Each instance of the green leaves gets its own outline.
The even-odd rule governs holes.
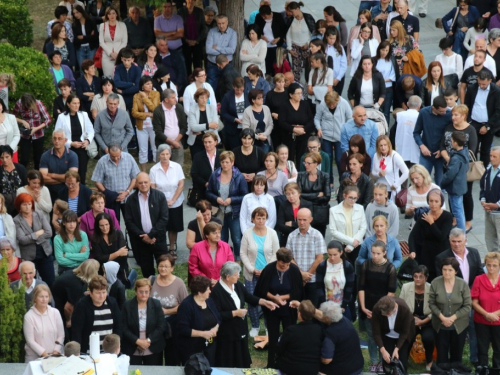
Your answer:
[[[6,40],[13,45],[19,47],[31,46],[33,40],[33,22],[29,14],[28,8],[26,4],[28,0],[2,0],[0,3],[0,32],[1,38]]]

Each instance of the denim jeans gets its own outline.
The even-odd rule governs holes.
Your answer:
[[[330,184],[333,184],[333,153],[335,153],[335,161],[339,177],[341,176],[340,165],[342,153],[341,148],[341,141],[336,142],[327,140],[323,138],[321,141],[321,150],[328,154],[331,162],[329,173],[330,173]]]
[[[394,93],[392,85],[391,87],[386,87],[386,92],[384,101],[380,109],[384,114],[385,118],[389,126],[390,122],[390,114],[393,101]]]
[[[372,6],[376,5],[379,3],[372,1],[361,1],[359,7],[358,13],[363,10],[371,10]]]
[[[378,347],[374,339],[373,338],[372,323],[371,319],[365,317],[361,319],[363,319],[363,324],[364,322],[366,332],[368,336],[368,347],[371,365],[377,363],[381,361],[380,357],[381,358]]]
[[[431,173],[432,175],[432,170],[434,167],[434,180],[436,185],[440,186],[442,180],[443,174],[443,158],[437,158],[437,160],[434,156],[428,157],[426,157],[422,155],[420,155],[420,160],[419,164],[420,164],[426,168],[430,175]]]
[[[83,46],[85,47],[81,47],[76,50],[76,55],[79,69],[81,69],[81,65],[84,60],[89,59],[93,60],[96,50],[97,49],[91,49],[90,46]],[[83,75],[83,72],[80,73]]]
[[[457,195],[449,194],[450,208],[453,215],[456,219],[457,227],[465,231],[466,230],[465,225],[465,217],[463,205],[463,196],[461,195]]]
[[[209,61],[206,67],[207,81],[212,87],[215,93],[217,86],[218,80],[221,73],[221,71],[217,66],[216,64],[212,63]]]
[[[463,42],[466,34],[464,32],[457,28],[454,35],[454,43],[452,48],[453,52],[454,52],[462,56],[464,62],[467,57],[468,57],[468,53],[469,51],[463,46]]]
[[[229,230],[231,233],[231,239],[233,244],[234,254],[235,260],[238,260],[240,256],[240,248],[242,235],[240,225],[239,217],[233,218],[233,212],[224,215],[224,219],[223,226],[221,232],[221,240],[225,242],[229,242]]]

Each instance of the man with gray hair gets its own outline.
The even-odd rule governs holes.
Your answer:
[[[171,160],[178,163],[182,166],[184,163],[184,145],[186,140],[187,124],[187,119],[182,105],[177,103],[176,92],[170,89],[165,89],[162,94],[162,102],[153,112],[153,126],[155,133],[156,145],[158,146],[164,143],[168,144],[172,148]]]
[[[47,283],[38,278],[34,262],[28,261],[23,261],[19,267],[19,272],[21,275],[21,279],[15,281],[10,284],[10,288],[15,291],[19,290],[23,285],[25,288],[25,305],[27,311],[31,306],[32,298],[34,289],[36,285],[48,285]],[[52,298],[50,302],[54,308],[54,302]]]
[[[409,98],[407,104],[409,108],[405,111],[401,111],[396,114],[396,124],[395,144],[397,152],[402,156],[406,164],[410,167],[414,164],[418,164],[420,157],[420,150],[413,137],[414,130],[422,103],[422,99],[418,95],[414,95]]]
[[[485,240],[488,252],[499,251],[500,227],[500,176],[499,172],[500,160],[500,146],[493,146],[490,151],[490,163],[480,181],[480,198],[481,204],[485,212]]]
[[[120,221],[120,211],[124,211],[125,203],[128,197],[132,192],[136,184],[136,176],[139,172],[139,168],[134,158],[128,153],[122,151],[122,145],[115,143],[110,143],[108,153],[100,158],[94,170],[91,180],[95,182],[98,190],[106,195],[106,207],[114,210],[118,221]]]
[[[119,108],[119,96],[114,93],[110,93],[107,98],[106,102],[107,108],[99,112],[96,117],[94,124],[95,138],[101,149],[105,154],[108,154],[110,143],[118,144],[121,150],[127,152],[127,147],[134,134],[132,124],[129,116],[127,112]]]

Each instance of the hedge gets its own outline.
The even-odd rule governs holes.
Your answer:
[[[27,0],[0,0],[0,39],[4,39],[16,47],[27,47],[31,45],[33,41],[33,22],[29,14],[29,11],[27,5]]]

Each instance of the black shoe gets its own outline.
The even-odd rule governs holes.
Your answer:
[[[458,362],[457,363],[453,363],[451,366],[451,368],[457,370],[462,373],[466,373],[470,374],[472,370],[463,364]]]
[[[135,139],[132,139],[129,143],[127,147],[127,149],[137,149],[137,143]]]
[[[424,13],[419,13],[419,17],[421,18],[425,18],[426,16],[426,14]]]

